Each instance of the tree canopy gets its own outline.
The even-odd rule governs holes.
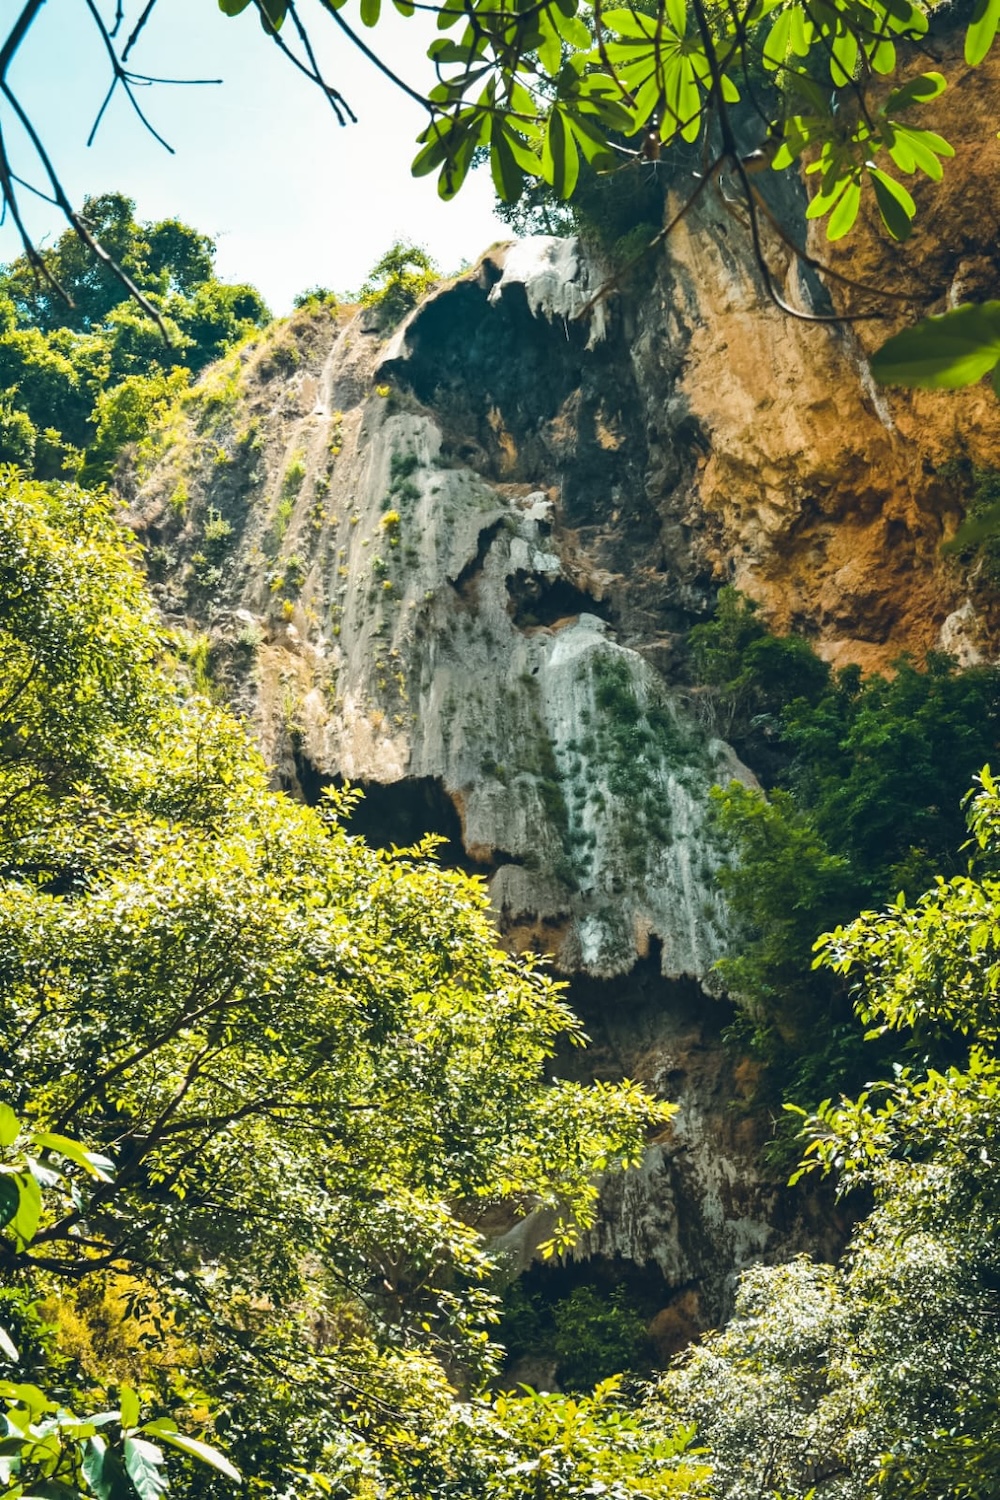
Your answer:
[[[212,270],[215,247],[211,239],[174,218],[146,224],[136,221],[134,202],[120,193],[85,199],[82,212],[95,235],[156,312],[170,341],[131,297],[118,276],[69,228],[41,256],[45,276],[25,255],[0,272],[0,462],[14,462],[44,477],[80,476],[90,483],[106,477],[120,447],[145,435],[159,404],[248,334],[269,322],[270,313],[254,287],[220,282]]]
[[[692,1348],[660,1385],[661,1419],[693,1421],[712,1455],[714,1494],[740,1500],[776,1492],[788,1497],[943,1496],[978,1500],[997,1491],[1000,1436],[995,1374],[1000,1354],[995,1310],[997,1259],[998,1020],[997,854],[1000,829],[1000,785],[986,769],[968,806],[977,869],[936,883],[912,904],[904,897],[824,936],[817,945],[818,961],[854,981],[860,1017],[870,1029],[912,1039],[911,1062],[854,1099],[826,1100],[808,1120],[799,1113],[808,1145],[801,1170],[833,1173],[840,1195],[868,1207],[838,1267],[797,1260],[783,1267],[757,1267],[743,1278],[730,1326]],[[938,1069],[923,1060],[933,1037],[947,1041],[954,1061]]]
[[[633,1084],[582,1086],[552,1078],[556,1045],[581,1041],[580,1027],[543,967],[499,950],[481,883],[435,864],[430,845],[386,855],[348,833],[349,792],[313,811],[269,790],[267,770],[234,719],[193,692],[184,675],[191,642],[162,632],[135,565],[134,547],[102,493],[0,471],[0,924],[5,958],[0,977],[0,1057],[6,1082],[5,1144],[23,1153],[0,1170],[0,1268],[12,1288],[14,1348],[38,1303],[50,1306],[52,1359],[75,1349],[67,1409],[127,1378],[159,1421],[195,1406],[257,1486],[285,1492],[297,1473],[315,1474],[319,1493],[352,1488],[369,1469],[409,1494],[425,1464],[441,1461],[430,1431],[461,1419],[452,1382],[475,1388],[494,1367],[495,1270],[479,1227],[486,1213],[550,1212],[550,1249],[563,1250],[595,1214],[597,1174],[638,1161],[648,1127],[671,1113]],[[83,1465],[82,1479],[99,1500],[118,1500],[126,1480],[103,1487]],[[110,1437],[138,1441],[138,1418],[122,1409]],[[155,1500],[133,1472],[123,1460],[140,1500]],[[39,1388],[55,1378],[43,1357]]]

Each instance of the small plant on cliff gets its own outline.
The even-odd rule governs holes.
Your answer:
[[[305,462],[303,454],[295,454],[285,470],[282,480],[280,493],[283,499],[293,499],[299,493],[306,471]]]
[[[374,266],[359,293],[359,300],[362,306],[376,311],[380,326],[389,327],[399,321],[434,285],[438,277],[438,271],[426,250],[410,243],[396,241]]]
[[[202,549],[213,562],[218,562],[229,546],[233,530],[231,523],[214,507],[208,506],[202,529]]]

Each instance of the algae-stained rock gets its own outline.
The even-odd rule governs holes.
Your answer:
[[[525,325],[544,351],[550,339],[565,342],[557,396],[565,408],[592,356],[594,328],[568,330],[600,279],[575,242],[544,240],[516,247],[488,276],[444,289],[419,309],[385,348],[356,321],[344,324],[323,310],[327,348],[304,316],[232,367],[239,395],[219,414],[201,392],[190,400],[173,442],[143,488],[138,506],[148,533],[170,531],[187,580],[186,610],[230,642],[230,677],[254,629],[252,673],[232,683],[268,753],[289,785],[337,777],[364,784],[374,804],[381,788],[409,780],[437,785],[459,814],[464,856],[487,877],[499,925],[513,943],[552,951],[564,973],[623,974],[656,943],[665,976],[696,975],[709,985],[725,918],[712,878],[721,856],[708,827],[708,793],[713,782],[747,772],[693,718],[684,699],[615,627],[615,605],[592,568],[580,569],[562,521],[558,465],[536,464],[543,486],[531,483],[520,427],[538,427],[536,411],[519,424],[510,404],[511,371],[489,346]],[[439,313],[471,298],[465,317],[482,359],[481,390],[462,393],[468,409],[480,403],[496,457],[467,452],[471,418],[442,391],[429,390]],[[256,463],[239,494],[229,470],[250,441]],[[598,431],[597,451],[617,457]],[[444,380],[453,350],[438,361]],[[177,592],[177,568],[163,589]]]

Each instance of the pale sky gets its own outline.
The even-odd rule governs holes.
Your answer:
[[[175,216],[218,238],[217,271],[225,279],[255,283],[278,315],[289,311],[293,294],[314,283],[342,291],[355,289],[390,242],[400,237],[423,243],[447,273],[511,232],[493,215],[493,190],[488,169],[471,173],[455,202],[439,200],[434,176],[414,180],[408,171],[425,113],[390,84],[310,0],[300,3],[328,78],[346,96],[360,122],[340,129],[325,99],[279,53],[251,10],[232,20],[222,15],[215,0],[161,0],[129,63],[138,71],[161,76],[223,78],[222,86],[143,88],[141,106],[177,153],[172,157],[145,132],[120,93],[108,110],[93,147],[84,144],[109,82],[107,62],[83,0],[49,0],[16,57],[10,80],[37,125],[74,203],[86,194],[119,189],[135,199],[140,219]],[[348,0],[344,16],[396,71],[417,87],[427,87],[426,18],[404,20],[391,11],[373,32],[361,29],[355,0]],[[23,196],[33,234],[54,236],[63,226],[51,208]],[[19,173],[36,182],[40,176],[7,112],[2,117]],[[9,223],[0,230],[0,261],[17,255],[20,244]],[[142,9],[136,0],[126,0],[126,29]]]

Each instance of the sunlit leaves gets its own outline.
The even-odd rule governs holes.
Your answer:
[[[928,318],[888,340],[871,360],[872,373],[880,383],[929,388],[956,388],[974,383],[992,371],[1000,395],[1000,378],[996,373],[1000,365],[1000,301],[989,301],[981,304],[966,304],[940,316]]]
[[[431,44],[435,66],[455,69],[430,92],[436,109],[412,168],[417,176],[439,168],[441,195],[453,196],[469,171],[476,146],[488,146],[496,191],[509,202],[522,193],[526,178],[541,176],[561,199],[573,196],[584,160],[601,171],[610,167],[609,133],[656,140],[656,152],[676,138],[693,143],[702,136],[710,109],[736,104],[748,59],[758,56],[802,112],[776,116],[771,128],[783,141],[771,158],[775,170],[787,169],[808,147],[817,154],[808,169],[822,173],[822,185],[810,204],[810,217],[826,217],[828,239],[839,240],[852,230],[868,191],[887,235],[898,241],[910,235],[917,200],[895,173],[921,173],[937,182],[953,149],[943,137],[901,120],[901,116],[938,98],[947,83],[941,72],[929,71],[908,80],[879,103],[864,102],[867,75],[890,74],[896,67],[896,40],[922,38],[929,22],[923,9],[907,0],[828,0],[808,6],[797,0],[766,0],[737,23],[727,11],[690,11],[684,0],[661,0],[654,9],[622,7],[602,11],[600,37],[575,14],[575,6],[544,5],[525,20],[481,2],[474,26],[467,26],[459,39]],[[995,23],[994,6],[989,1],[975,32]],[[816,62],[828,72],[834,95],[817,83]],[[486,89],[473,104],[469,90],[486,82]]]
[[[983,60],[993,45],[1000,23],[1000,0],[976,0],[966,37],[964,52],[966,64],[974,66]]]

